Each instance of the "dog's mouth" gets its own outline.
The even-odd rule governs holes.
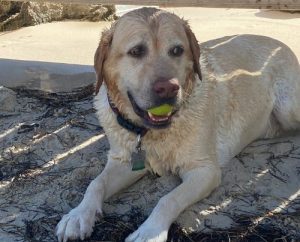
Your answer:
[[[173,115],[177,112],[177,110],[173,110],[163,115],[156,115],[146,110],[144,110],[138,106],[131,94],[128,91],[128,96],[134,111],[140,118],[142,118],[145,125],[148,126],[155,128],[164,128],[168,127],[171,123]]]

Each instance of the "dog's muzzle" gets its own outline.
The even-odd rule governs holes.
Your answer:
[[[171,123],[173,115],[177,112],[178,108],[175,108],[169,113],[165,115],[155,115],[146,110],[145,110],[138,106],[132,95],[128,91],[128,96],[134,111],[143,121],[144,125],[149,127],[152,128],[167,128]],[[170,99],[161,99],[154,105],[157,106],[167,103],[167,104],[174,105],[176,102],[176,98],[172,98]],[[148,110],[152,108],[150,106]]]

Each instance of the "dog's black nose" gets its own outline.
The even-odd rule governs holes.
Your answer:
[[[180,87],[179,86],[179,82],[177,79],[173,78],[174,79],[166,80],[158,80],[154,83],[153,88],[154,92],[161,98],[171,98],[175,97],[178,93]]]

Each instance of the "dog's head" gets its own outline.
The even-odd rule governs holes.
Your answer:
[[[172,116],[181,106],[181,105],[191,92],[195,78],[195,72],[201,80],[200,64],[199,63],[200,51],[198,43],[187,22],[175,15],[155,8],[143,8],[128,13],[115,22],[110,29],[104,31],[98,48],[95,54],[95,68],[97,77],[96,92],[97,94],[103,81],[105,82],[109,96],[121,112],[137,122],[142,121],[144,125],[159,128],[168,126],[171,122]],[[146,110],[163,104],[169,104],[174,107],[173,111],[165,115],[158,116],[151,114]]]

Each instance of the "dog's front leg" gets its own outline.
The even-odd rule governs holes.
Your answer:
[[[121,163],[120,160],[109,159],[102,173],[91,182],[87,189],[83,199],[79,205],[64,216],[58,224],[56,230],[56,234],[58,238],[59,242],[65,242],[68,240],[79,238],[83,239],[91,235],[94,224],[97,218],[102,212],[102,205],[103,201],[119,191],[133,183],[143,176],[146,172],[145,170],[141,171],[132,171],[130,164]]]
[[[182,184],[180,185],[168,194],[161,198],[156,206],[148,218],[134,233],[127,237],[126,242],[163,242],[167,240],[168,230],[171,224],[178,216],[186,208],[209,195],[219,184],[221,175],[220,169],[217,165],[211,164],[207,164],[188,171],[181,174]]]

